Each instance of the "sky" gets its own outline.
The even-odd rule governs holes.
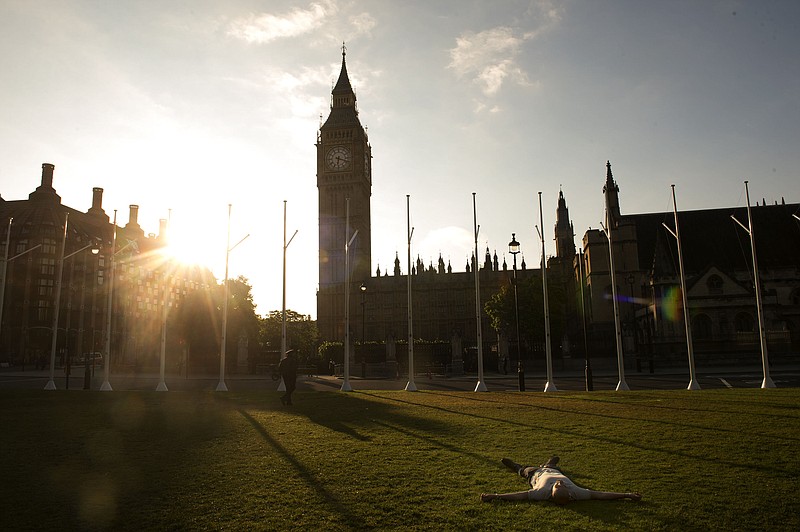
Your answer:
[[[586,229],[599,227],[604,215],[602,189],[609,160],[619,187],[622,214],[672,211],[672,183],[679,211],[745,205],[745,179],[753,202],[800,202],[800,2],[759,0],[582,0],[412,1],[167,0],[115,2],[68,0],[1,0],[0,9],[0,193],[5,200],[25,199],[40,183],[42,162],[55,164],[54,185],[64,204],[86,212],[91,206],[93,186],[104,188],[103,208],[124,226],[131,204],[139,205],[139,222],[146,233],[158,233],[160,219],[169,217],[173,244],[180,257],[209,265],[220,280],[224,277],[228,227],[231,245],[250,235],[229,254],[229,276],[249,279],[259,315],[282,308],[284,231],[297,234],[286,250],[286,308],[316,317],[318,230],[315,139],[321,120],[328,116],[331,89],[340,71],[342,42],[346,43],[348,71],[373,151],[372,228],[372,270],[392,268],[396,253],[406,273],[408,194],[413,232],[412,255],[430,265],[441,257],[462,272],[475,245],[473,197],[475,193],[480,255],[488,248],[511,266],[508,243],[515,232],[527,265],[535,268],[541,257],[539,195],[541,191],[546,254],[554,255],[553,230],[559,189],[566,199],[579,248]]]

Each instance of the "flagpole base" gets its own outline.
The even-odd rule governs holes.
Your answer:
[[[552,381],[548,381],[545,386],[544,391],[545,392],[556,392],[558,391],[555,385]]]
[[[483,380],[479,380],[476,385],[474,392],[487,392],[488,390],[487,386],[486,385]]]
[[[345,379],[342,384],[340,391],[345,392],[351,392],[352,388],[350,384],[349,379]]]
[[[616,388],[616,391],[629,391],[630,389],[625,381],[626,380],[620,380]]]
[[[762,389],[769,388],[776,388],[776,386],[771,377],[767,376],[766,376],[762,382],[761,387]]]
[[[103,382],[100,388],[100,391],[113,391],[110,382],[106,380],[106,381]]]
[[[701,388],[697,380],[696,379],[692,379],[689,384],[687,388],[687,390],[700,390]]]
[[[163,381],[161,381],[157,386],[156,391],[163,392],[169,391],[168,390],[168,389],[165,382]]]
[[[413,392],[418,391],[416,386],[413,380],[410,380],[405,387],[404,390],[407,391]]]
[[[49,380],[44,389],[45,390],[55,390],[57,389],[55,384],[53,379]]]
[[[228,390],[227,386],[223,380],[220,380],[218,384],[215,391],[220,392],[227,392]]]

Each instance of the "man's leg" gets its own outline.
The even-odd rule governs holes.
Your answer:
[[[551,456],[548,460],[548,461],[544,463],[539,467],[543,467],[554,468],[558,469],[557,465],[560,460],[561,459],[557,456]]]
[[[539,468],[539,466],[532,466],[522,465],[518,464],[507,458],[504,458],[500,461],[507,467],[525,479],[529,479]]]
[[[501,461],[505,466],[514,472],[519,474],[522,469],[528,466],[523,466],[519,464],[514,462],[508,458],[503,458]]]

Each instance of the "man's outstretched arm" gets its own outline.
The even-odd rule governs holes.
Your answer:
[[[482,502],[488,502],[492,500],[497,499],[515,501],[529,500],[528,491],[521,491],[517,492],[498,494],[483,493],[479,496]]]
[[[642,495],[637,492],[622,493],[614,492],[601,491],[589,490],[590,494],[590,498],[594,500],[603,500],[628,499],[635,501],[641,501]]]

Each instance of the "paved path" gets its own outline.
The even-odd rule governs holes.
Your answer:
[[[763,379],[760,368],[718,368],[707,371],[698,371],[698,381],[702,389],[727,388],[759,388]],[[626,372],[626,381],[631,390],[666,389],[686,389],[689,381],[688,375],[675,370],[652,373]],[[36,370],[22,371],[3,369],[0,373],[0,391],[14,389],[43,389],[49,379],[49,371]],[[478,377],[473,374],[461,377],[417,376],[414,381],[418,390],[474,391]],[[159,382],[158,373],[115,375],[111,373],[110,382],[114,391],[133,390],[142,391],[155,390]],[[279,383],[264,375],[235,375],[227,375],[225,382],[229,391],[276,391]],[[185,377],[167,374],[165,381],[169,391],[198,390],[215,390],[219,381],[218,375],[205,375]],[[342,377],[322,376],[298,376],[298,391],[337,391],[342,388]],[[352,390],[403,390],[408,382],[407,378],[393,379],[363,379],[356,376],[349,379]],[[773,368],[771,376],[777,387],[800,387],[800,366]],[[484,381],[489,391],[515,391],[519,388],[517,375],[492,374],[485,374]],[[585,391],[585,379],[582,373],[573,372],[554,376],[554,382],[559,391]],[[597,372],[593,378],[594,390],[614,390],[619,382],[616,372]],[[540,374],[528,374],[525,380],[526,392],[542,392],[546,381],[545,376]],[[69,390],[82,390],[84,382],[82,368],[74,368],[69,384]],[[67,382],[62,370],[55,374],[56,390],[65,390]],[[99,390],[103,377],[102,370],[98,370],[91,382],[91,390]]]

